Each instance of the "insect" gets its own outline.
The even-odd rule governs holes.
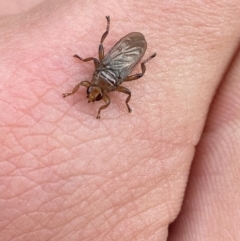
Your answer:
[[[128,95],[127,99],[125,101],[130,114],[131,109],[128,103],[131,97],[131,91],[121,85],[123,82],[135,80],[142,77],[146,70],[145,64],[150,60],[156,56],[156,53],[152,54],[151,56],[141,63],[141,73],[129,75],[137,64],[142,58],[147,48],[147,43],[145,39],[144,35],[138,32],[133,32],[128,34],[119,40],[110,50],[105,56],[104,51],[103,43],[109,32],[110,22],[110,16],[106,16],[107,22],[107,26],[106,30],[102,36],[99,47],[98,56],[99,54],[99,59],[91,57],[83,59],[79,56],[75,54],[73,57],[77,58],[84,62],[93,61],[95,66],[95,70],[91,82],[87,81],[83,81],[76,85],[71,92],[63,94],[64,98],[77,92],[80,86],[83,86],[87,88],[86,92],[87,92],[88,103],[91,102],[103,100],[106,103],[100,107],[97,114],[97,119],[100,119],[100,114],[103,109],[107,108],[110,104],[110,99],[107,93],[112,91],[116,91],[124,93]]]

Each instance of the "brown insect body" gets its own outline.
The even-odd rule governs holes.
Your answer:
[[[131,81],[140,78],[144,75],[146,69],[145,64],[151,59],[156,56],[156,53],[150,56],[148,59],[141,63],[142,73],[137,74],[133,75],[129,75],[137,64],[142,58],[145,52],[147,47],[147,43],[145,39],[143,34],[136,32],[130,33],[119,40],[104,57],[104,49],[102,44],[107,35],[108,35],[110,23],[110,18],[111,17],[107,16],[107,27],[106,31],[103,35],[99,47],[99,60],[91,57],[86,59],[83,59],[77,55],[73,56],[85,62],[89,61],[93,61],[95,66],[95,70],[91,82],[87,81],[83,81],[76,85],[74,89],[69,93],[63,94],[63,98],[64,97],[74,94],[78,89],[81,85],[87,87],[87,94],[88,102],[92,102],[96,101],[103,100],[106,104],[100,107],[97,115],[97,119],[100,119],[100,111],[108,107],[110,103],[110,99],[106,93],[113,91],[117,91],[122,92],[128,95],[126,102],[129,112],[131,112],[131,108],[129,107],[128,103],[131,97],[131,92],[126,88],[120,85],[125,81]]]

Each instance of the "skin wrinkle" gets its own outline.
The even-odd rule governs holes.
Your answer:
[[[118,221],[116,223],[111,225],[111,230],[113,230],[120,224],[124,221],[125,217],[123,216],[120,220],[118,216]],[[105,236],[109,233],[107,233],[103,236]],[[114,211],[117,212],[117,210]],[[108,217],[107,221],[109,219]]]
[[[114,224],[111,225],[111,229],[113,229],[111,231],[117,228],[119,224],[122,224],[120,223],[124,222],[125,217],[120,219],[118,217],[118,222]],[[110,231],[108,232],[104,235],[105,238],[108,234],[109,233],[110,233]],[[134,218],[134,216],[131,216],[131,218]],[[134,233],[134,231],[132,230],[130,231]],[[139,236],[141,233],[138,233]],[[137,214],[139,213],[135,214],[135,217]]]
[[[142,228],[141,226],[140,231],[138,227],[137,228],[135,232],[136,232],[137,236],[141,236],[142,233],[142,236],[146,236],[146,228],[148,228],[148,231],[150,226],[146,224],[148,223],[146,221],[145,228],[144,227]],[[133,223],[136,223],[139,218],[137,217],[133,217],[132,220],[133,218]],[[158,222],[153,222],[152,220],[152,227],[153,225],[156,226],[158,225],[158,229],[159,227],[159,226]],[[152,232],[152,229],[149,230]],[[138,234],[137,232],[138,230]],[[156,228],[157,230],[157,227]]]
[[[23,197],[28,191],[29,193],[29,191],[34,189],[34,186],[31,184],[32,185],[28,184],[29,187],[27,187],[29,188],[25,187],[25,190],[21,189],[19,189],[17,193],[15,189],[13,194],[12,192],[11,194],[11,198],[8,198],[8,201],[13,200],[18,197],[19,199],[22,195]],[[14,178],[12,178],[11,182],[7,183],[9,186],[10,187],[14,186],[13,185]],[[16,178],[19,182],[17,183],[24,183],[20,181],[18,177],[15,177],[15,180]],[[26,183],[25,181],[24,185]]]

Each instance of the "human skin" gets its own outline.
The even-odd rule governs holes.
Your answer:
[[[126,2],[96,1],[53,1],[49,0],[33,8],[30,2],[25,13],[15,5],[15,15],[6,15],[6,9],[1,13],[0,24],[0,204],[0,241],[33,241],[126,240],[211,241],[239,240],[240,208],[240,157],[240,67],[239,49],[240,29],[240,1],[160,1],[130,1]],[[92,79],[93,63],[84,63],[72,57],[77,54],[84,58],[97,55],[99,41],[106,28],[106,15],[111,15],[110,32],[104,43],[106,51],[125,34],[135,31],[143,32],[148,42],[148,48],[143,60],[156,51],[157,56],[147,63],[147,71],[141,79],[122,84],[132,91],[131,107],[133,111],[129,114],[125,105],[126,95],[116,92],[110,93],[111,105],[102,111],[100,121],[95,118],[101,102],[87,104],[85,87],[81,87],[75,95],[63,99],[61,94],[69,91],[80,81]],[[134,73],[140,72],[140,66],[136,66]]]

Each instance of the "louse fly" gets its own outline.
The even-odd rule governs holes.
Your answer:
[[[134,75],[129,75],[137,64],[142,58],[147,48],[147,43],[143,34],[138,32],[133,32],[128,34],[119,40],[110,50],[105,56],[104,51],[103,43],[109,32],[110,22],[110,16],[106,16],[107,22],[107,26],[106,30],[102,36],[99,47],[98,56],[99,54],[99,59],[91,57],[83,59],[79,56],[75,54],[74,57],[79,59],[84,62],[93,61],[95,66],[95,70],[91,82],[87,81],[83,81],[76,85],[72,91],[68,93],[63,94],[63,98],[73,94],[78,90],[80,86],[86,87],[88,102],[91,102],[103,100],[106,103],[100,107],[97,114],[97,119],[100,119],[100,113],[103,109],[107,108],[110,104],[110,99],[107,93],[112,91],[116,91],[124,93],[128,95],[126,101],[125,101],[129,112],[131,112],[131,109],[128,103],[131,97],[131,91],[121,85],[123,82],[135,80],[142,77],[146,70],[145,64],[150,60],[156,56],[156,52],[140,64],[142,72]]]

